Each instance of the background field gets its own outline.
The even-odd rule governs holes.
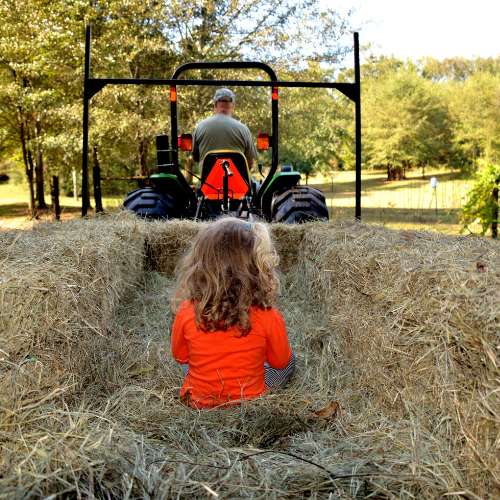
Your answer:
[[[460,211],[466,192],[472,186],[472,181],[461,179],[457,173],[449,170],[442,170],[426,173],[424,180],[420,172],[408,172],[406,180],[387,182],[385,171],[364,171],[362,175],[362,217],[363,221],[380,223],[393,227],[403,227],[421,229],[434,229],[446,232],[457,233],[461,230],[460,219]],[[326,196],[331,221],[354,218],[355,196],[355,174],[351,171],[338,173],[332,178],[319,175],[308,183],[321,189]],[[21,227],[29,221],[27,214],[27,192],[23,186],[4,184],[0,186],[0,228],[8,228]],[[70,197],[62,196],[60,200],[63,221],[78,216],[81,209],[81,198],[77,201]],[[125,196],[106,196],[106,186],[103,185],[103,204],[105,208],[119,207]],[[431,176],[438,177],[437,200],[437,211],[433,190],[429,185]],[[129,183],[128,190],[136,188],[135,183]],[[45,218],[48,213],[44,212],[39,215]],[[50,196],[46,196],[46,201],[50,204]],[[124,182],[124,192],[128,188]]]

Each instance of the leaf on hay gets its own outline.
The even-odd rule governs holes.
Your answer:
[[[156,366],[149,366],[141,368],[130,373],[129,377],[132,378],[149,372],[154,370],[158,369],[158,366],[154,365]]]
[[[191,389],[188,389],[180,398],[182,403],[188,405],[192,397]]]
[[[311,415],[311,417],[324,418],[324,419],[329,418],[331,418],[335,416],[339,409],[339,403],[336,401],[332,401],[325,406],[325,407],[320,410],[316,411],[312,410],[310,411],[315,415]]]

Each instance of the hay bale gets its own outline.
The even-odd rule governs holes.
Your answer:
[[[500,330],[499,326],[500,278],[498,259],[500,247],[497,242],[476,237],[459,237],[421,231],[395,231],[371,225],[338,223],[331,227],[321,226],[311,227],[304,239],[308,248],[303,250],[308,278],[329,314],[332,334],[338,336],[342,361],[350,367],[350,379],[382,414],[396,420],[414,420],[428,444],[438,435],[436,442],[450,450],[449,458],[469,473],[463,481],[482,495],[500,493],[500,467],[498,441],[500,433]]]
[[[147,231],[147,239],[146,243],[148,268],[159,272],[171,274],[183,254],[194,238],[198,233],[207,223],[201,222],[195,223],[190,221],[178,220],[172,220],[167,223],[156,221],[150,222]]]
[[[498,244],[484,239],[447,236],[425,232],[399,231],[352,222],[292,226],[270,225],[280,257],[284,286],[277,306],[283,314],[297,361],[297,370],[287,390],[235,408],[197,412],[181,404],[178,397],[183,372],[170,355],[170,331],[173,319],[168,307],[174,284],[172,270],[202,224],[183,221],[143,223],[125,215],[75,222],[71,239],[49,225],[26,232],[1,233],[2,251],[25,240],[26,262],[18,252],[10,279],[19,279],[21,263],[37,262],[44,273],[24,272],[22,283],[52,290],[23,289],[22,302],[9,300],[11,314],[20,328],[2,319],[9,332],[35,330],[17,343],[9,333],[2,373],[11,373],[9,383],[0,382],[0,396],[9,401],[0,410],[0,497],[17,498],[73,495],[88,498],[194,498],[331,497],[428,498],[451,496],[472,499],[498,497],[498,403],[499,289]],[[315,418],[313,412],[332,402],[338,403],[338,411],[330,418]],[[78,284],[80,310],[54,301],[74,302],[66,284]],[[78,248],[94,236],[100,252]],[[83,322],[82,306],[93,314],[91,328]],[[35,363],[27,362],[24,354],[29,347],[38,353]],[[135,258],[125,252],[128,241],[134,241]],[[72,272],[62,273],[69,261]],[[67,375],[57,375],[56,364]],[[66,387],[77,382],[78,391]]]
[[[16,389],[20,366],[36,386],[57,374],[58,383],[80,380],[75,370],[75,362],[80,355],[81,368],[87,372],[85,365],[86,355],[84,351],[99,338],[105,338],[107,324],[117,305],[128,296],[142,276],[144,237],[138,229],[140,223],[126,213],[115,217],[92,220],[74,220],[64,225],[47,223],[37,224],[32,231],[0,232],[0,306],[2,312],[0,316],[0,348],[2,356],[2,388],[8,393]],[[12,410],[28,387],[22,387],[8,405]],[[40,391],[30,385],[32,398]],[[28,380],[23,377],[23,385]]]

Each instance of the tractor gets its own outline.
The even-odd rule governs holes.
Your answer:
[[[155,219],[190,218],[205,220],[228,214],[245,219],[251,219],[254,214],[269,221],[292,223],[315,219],[328,219],[328,210],[323,193],[314,187],[299,185],[300,173],[293,170],[293,166],[284,166],[278,173],[278,87],[272,88],[272,133],[258,133],[257,146],[260,151],[272,148],[272,165],[265,179],[259,182],[251,175],[245,156],[238,151],[210,151],[200,161],[200,176],[192,175],[200,181],[196,193],[182,173],[178,158],[179,150],[192,151],[192,134],[177,134],[177,90],[171,87],[171,115],[172,139],[170,148],[168,135],[158,135],[156,139],[158,172],[150,177],[154,186],[137,189],[129,193],[124,202],[124,207],[144,217]],[[275,72],[266,64],[249,62],[237,63],[190,63],[180,66],[174,73],[172,79],[177,79],[183,72],[191,69],[236,68],[257,68],[265,70],[272,80],[277,80]],[[262,163],[257,166],[262,177]]]
[[[355,103],[356,183],[355,218],[361,220],[361,124],[359,42],[358,33],[354,33],[354,49],[355,75],[354,82],[300,82],[278,81],[276,74],[267,64],[256,62],[222,62],[188,63],[177,68],[171,79],[91,78],[91,28],[89,24],[86,29],[83,112],[82,199],[82,217],[87,215],[89,186],[88,150],[89,142],[89,101],[107,85],[155,85],[170,86],[171,142],[167,134],[156,136],[158,172],[150,177],[153,186],[143,187],[128,193],[123,206],[139,215],[152,219],[193,218],[197,220],[208,220],[226,213],[251,220],[254,215],[274,222],[293,223],[314,219],[328,220],[328,211],[323,193],[318,189],[308,186],[299,185],[300,173],[293,170],[293,166],[283,166],[278,173],[278,87],[300,87],[337,89]],[[198,191],[189,184],[182,172],[179,160],[179,151],[190,151],[192,147],[192,134],[178,134],[177,109],[177,85],[214,86],[248,86],[271,87],[272,133],[259,133],[257,138],[258,150],[272,149],[271,167],[266,177],[258,182],[250,174],[246,158],[239,151],[211,151],[201,159]],[[270,81],[258,80],[222,80],[178,79],[183,72],[194,69],[246,69],[260,69],[268,74]],[[99,164],[93,166],[93,189],[97,213],[102,211],[101,181]],[[262,177],[262,166],[258,163],[259,171]]]

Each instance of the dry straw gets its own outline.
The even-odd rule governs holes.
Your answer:
[[[169,355],[169,335],[173,318],[169,310],[175,265],[202,225],[184,221],[145,223],[125,213],[62,224],[42,224],[29,231],[0,232],[0,498],[322,498],[496,498],[500,495],[499,458],[500,436],[500,337],[498,321],[500,308],[499,245],[482,238],[446,236],[428,232],[398,231],[361,223],[309,224],[298,226],[270,225],[281,259],[282,294],[277,305],[284,317],[297,360],[297,370],[288,389],[232,409],[197,412],[181,404],[178,397],[183,371]],[[313,412],[335,401],[339,410],[330,418],[317,418]]]

